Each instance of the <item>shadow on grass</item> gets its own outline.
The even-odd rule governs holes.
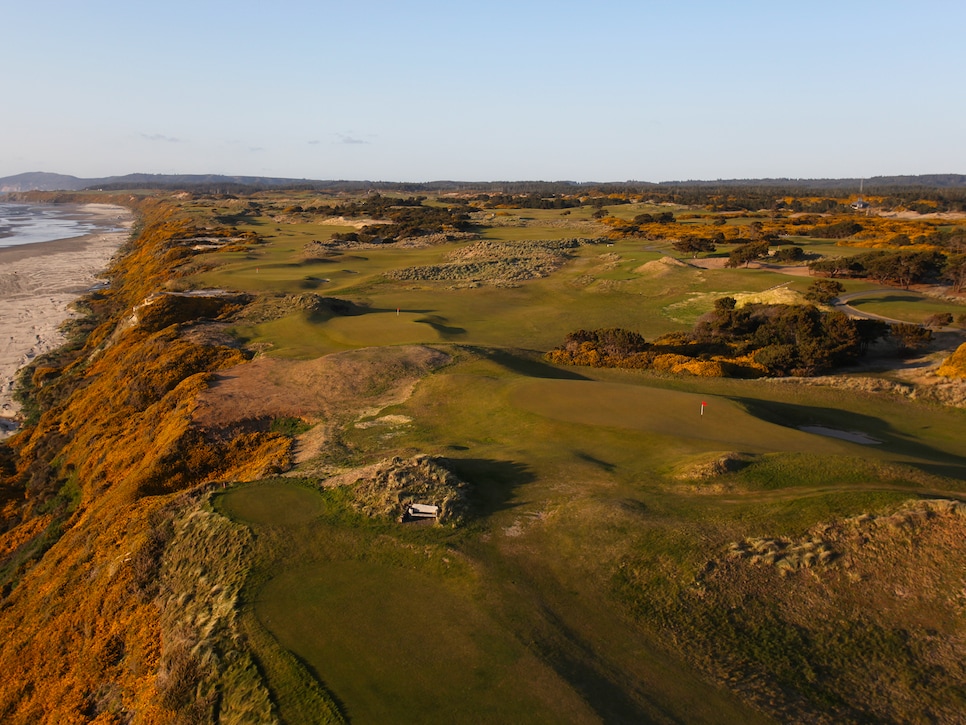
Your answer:
[[[426,315],[428,316],[414,320],[414,322],[429,325],[439,334],[442,339],[447,340],[455,338],[466,334],[466,329],[461,327],[449,326],[444,323],[448,321],[446,318],[436,315]]]
[[[309,314],[309,321],[313,323],[323,323],[335,317],[360,316],[377,311],[369,307],[357,304],[348,300],[332,297],[320,297]]]
[[[301,289],[312,290],[317,289],[324,284],[329,283],[328,279],[311,276],[308,276],[299,282],[299,286]]]
[[[582,451],[574,451],[574,456],[579,459],[598,467],[608,472],[612,472],[616,467],[614,464],[604,461]]]
[[[541,658],[579,693],[587,703],[601,718],[603,722],[641,723],[672,719],[671,715],[646,693],[639,683],[635,682],[611,663],[600,657],[592,643],[586,640],[552,611],[545,607],[543,613],[545,620],[552,626],[553,635],[535,638],[534,645]]]
[[[527,377],[546,379],[577,380],[590,380],[590,378],[573,371],[556,367],[536,358],[533,353],[499,348],[467,347],[466,349],[487,359],[514,373]]]
[[[285,650],[286,655],[292,658],[296,665],[303,668],[305,672],[315,680],[315,684],[319,687],[324,694],[325,698],[329,699],[339,715],[343,718],[345,722],[351,722],[351,717],[346,704],[327,684],[325,680],[317,669],[311,662],[295,653],[290,650]]]
[[[762,420],[778,425],[798,429],[804,426],[821,426],[838,431],[863,433],[880,442],[867,448],[913,457],[919,460],[914,463],[918,468],[935,475],[963,479],[966,475],[966,457],[940,450],[897,431],[884,419],[836,408],[805,406],[767,400],[733,397],[734,401],[741,405],[750,414]]]
[[[892,293],[883,295],[878,295],[874,293],[870,293],[866,296],[858,296],[848,300],[847,304],[853,306],[861,306],[867,304],[892,303],[901,302],[905,304],[912,302],[924,301],[927,299],[920,294],[912,291],[907,292],[897,291]]]
[[[444,465],[458,477],[471,485],[473,505],[478,515],[485,516],[514,506],[510,501],[515,489],[536,479],[535,475],[527,465],[519,462],[490,459],[456,458],[447,458]]]
[[[425,315],[414,322],[430,325],[445,338],[465,334],[465,328],[446,326],[447,318],[433,314],[434,310],[426,309],[388,308],[374,307],[358,304],[349,300],[333,297],[320,297],[311,311],[309,321],[316,323],[323,323],[335,317],[349,317],[373,314],[400,313]],[[303,287],[318,282],[324,282],[329,281],[309,276],[302,280]]]

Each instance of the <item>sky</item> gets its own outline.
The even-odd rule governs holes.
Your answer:
[[[435,2],[431,1],[174,0],[158,3],[106,0],[0,0],[0,177],[37,170],[90,178],[132,173],[217,174],[386,181],[495,180],[652,181],[749,178],[859,178],[896,174],[966,173],[965,4],[962,0],[794,2],[653,0]]]

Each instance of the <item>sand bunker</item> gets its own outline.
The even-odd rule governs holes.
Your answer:
[[[859,431],[844,431],[816,425],[810,426],[800,426],[799,430],[806,432],[840,439],[864,445],[877,445],[883,442]]]

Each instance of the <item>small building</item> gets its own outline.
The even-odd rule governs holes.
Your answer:
[[[407,515],[413,518],[438,518],[439,512],[439,507],[435,505],[412,503],[407,509]]]

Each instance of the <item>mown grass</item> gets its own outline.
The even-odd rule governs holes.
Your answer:
[[[346,297],[372,311],[365,315],[321,320],[301,311],[277,320],[237,328],[237,334],[249,343],[273,343],[273,354],[302,358],[360,346],[422,342],[453,342],[547,350],[558,344],[572,329],[621,326],[636,330],[648,337],[691,326],[700,315],[712,309],[716,298],[742,291],[759,291],[789,280],[786,276],[752,270],[718,270],[710,286],[707,272],[684,268],[637,272],[640,266],[661,256],[652,243],[639,240],[581,247],[570,262],[549,278],[527,281],[512,288],[455,288],[444,282],[396,282],[382,276],[391,269],[437,263],[458,244],[412,250],[387,249],[361,250],[307,266],[301,258],[301,246],[277,239],[260,248],[258,259],[238,258],[196,278],[199,286],[238,288],[252,292],[269,290]],[[552,239],[540,229],[508,227],[525,239]]]
[[[587,711],[525,647],[501,628],[479,604],[478,579],[459,554],[450,550],[451,534],[423,526],[401,530],[384,522],[372,522],[348,509],[342,491],[317,492],[288,479],[240,488],[219,497],[218,507],[252,526],[262,542],[261,553],[269,562],[252,601],[256,621],[247,620],[249,629],[261,626],[338,696],[340,712],[356,721],[417,721],[450,722],[465,719],[505,719],[541,722],[590,721]],[[306,706],[295,682],[302,670],[284,663],[266,668],[270,689],[280,697],[280,710],[294,712]],[[260,647],[277,659],[272,643],[262,637]]]
[[[942,300],[931,298],[912,292],[905,292],[901,290],[883,292],[850,300],[848,304],[862,311],[911,323],[923,323],[926,319],[935,314],[950,313],[954,318],[966,311],[966,306]]]

